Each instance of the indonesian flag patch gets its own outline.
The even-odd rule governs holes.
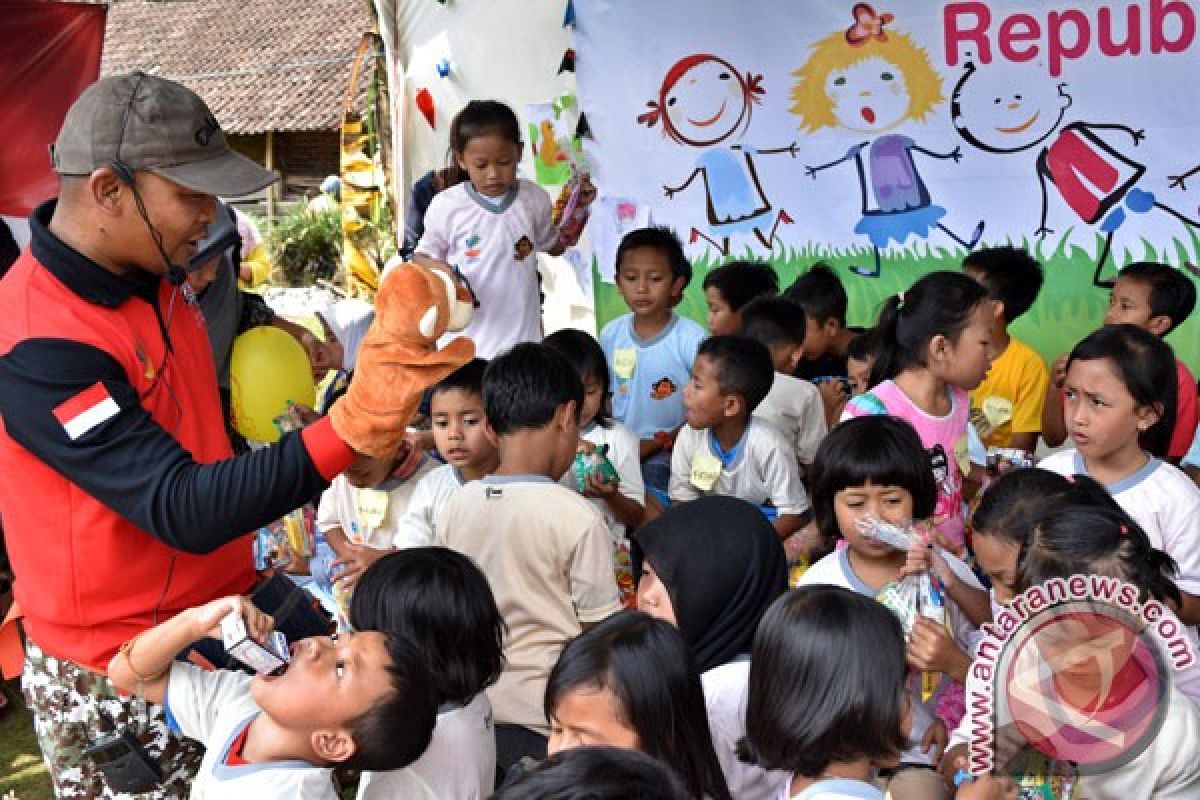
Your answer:
[[[69,438],[74,441],[118,414],[121,409],[102,383],[98,382],[87,389],[75,395],[55,408],[52,413],[60,423]]]

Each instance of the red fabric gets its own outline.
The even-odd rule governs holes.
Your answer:
[[[249,725],[247,724],[232,742],[226,755],[225,764],[228,766],[243,766],[249,764],[242,755],[248,737]]]
[[[12,440],[0,423],[0,452],[19,480],[0,480],[0,506],[5,507],[5,528],[41,531],[41,536],[12,537],[8,544],[13,563],[25,566],[13,588],[24,612],[26,633],[47,653],[102,673],[122,642],[181,611],[225,595],[248,593],[255,581],[251,535],[245,535],[203,556],[176,551],[134,526]],[[61,283],[26,249],[0,284],[0,306],[6,314],[0,328],[0,351],[25,338],[46,337],[79,341],[105,351],[124,367],[128,382],[143,396],[142,406],[200,463],[211,463],[232,456],[224,425],[209,342],[199,310],[178,299],[168,322],[172,349],[168,358],[154,308],[136,297],[114,308],[88,302]],[[157,376],[147,373],[142,359],[162,366],[171,391],[149,391]],[[162,308],[168,308],[172,287],[162,280],[159,299]],[[341,441],[330,431],[332,453]]]
[[[340,439],[333,428],[329,417],[323,417],[315,423],[303,429],[301,435],[307,451],[317,470],[326,481],[331,481],[353,463],[357,457],[353,450]]]
[[[34,207],[57,193],[57,179],[51,168],[48,146],[56,139],[69,105],[99,76],[106,12],[105,6],[22,0],[5,0],[0,15],[0,81],[0,130],[4,131],[4,145],[0,150],[0,214],[23,217],[31,213]]]
[[[1187,454],[1192,443],[1200,416],[1196,379],[1182,360],[1177,360],[1178,395],[1176,421],[1168,452],[1169,457],[1175,459],[1181,458]]]

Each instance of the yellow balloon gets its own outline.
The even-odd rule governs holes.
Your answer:
[[[315,390],[311,364],[303,347],[290,334],[270,325],[252,328],[235,338],[230,361],[230,379],[232,418],[235,429],[248,439],[268,443],[277,441],[282,434],[275,418],[287,416],[289,402],[312,407],[315,403]]]

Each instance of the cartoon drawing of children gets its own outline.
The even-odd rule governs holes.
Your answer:
[[[967,239],[958,235],[940,222],[947,210],[932,203],[928,188],[917,170],[912,153],[959,162],[962,148],[943,154],[922,147],[907,136],[888,132],[907,121],[922,122],[944,98],[939,75],[933,68],[928,55],[909,35],[885,29],[895,19],[891,13],[878,13],[865,2],[853,6],[854,24],[817,42],[805,64],[792,73],[798,79],[791,93],[791,112],[800,118],[800,127],[811,133],[830,126],[876,138],[853,145],[842,158],[820,165],[806,167],[806,174],[815,180],[821,171],[852,160],[857,170],[861,197],[861,217],[854,230],[870,239],[874,256],[874,267],[850,266],[851,272],[868,278],[880,275],[880,252],[893,241],[902,245],[911,234],[926,238],[935,227],[969,251],[981,238],[985,224],[981,220]]]
[[[646,103],[650,110],[638,116],[637,121],[653,128],[661,121],[664,134],[680,144],[705,149],[700,155],[692,172],[681,185],[663,187],[668,198],[688,188],[698,176],[702,178],[706,194],[706,208],[709,228],[720,237],[720,241],[692,227],[690,237],[691,244],[702,238],[724,255],[729,255],[729,237],[735,233],[753,232],[761,244],[770,251],[779,224],[793,221],[783,208],[778,211],[767,234],[762,229],[773,208],[762,187],[754,161],[754,156],[787,153],[796,158],[796,144],[770,149],[757,148],[745,143],[726,145],[721,144],[749,128],[754,105],[762,101],[761,75],[741,74],[726,60],[710,54],[693,54],[680,60],[669,69],[659,90],[658,100]]]
[[[1147,169],[1101,136],[1102,131],[1127,134],[1136,148],[1145,137],[1145,131],[1121,124],[1077,122],[1062,124],[1073,101],[1064,83],[1028,79],[1003,69],[982,73],[969,61],[951,96],[951,120],[959,135],[974,148],[993,154],[1012,154],[1042,146],[1035,164],[1041,191],[1041,211],[1035,235],[1041,237],[1054,231],[1048,227],[1049,185],[1053,185],[1062,201],[1082,220],[1090,225],[1098,224],[1105,237],[1101,252],[1096,262],[1093,283],[1100,287],[1111,287],[1113,281],[1099,278],[1109,257],[1114,234],[1127,219],[1126,211],[1142,214],[1157,208],[1191,227],[1200,227],[1200,223],[1158,201],[1154,194],[1137,187]],[[1188,174],[1170,179],[1182,188]]]

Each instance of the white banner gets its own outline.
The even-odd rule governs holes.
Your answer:
[[[866,297],[858,312],[927,269],[956,265],[971,246],[1011,242],[1033,246],[1047,267],[1041,317],[1083,332],[1095,323],[1105,298],[1095,291],[1071,308],[1076,291],[1091,288],[1098,261],[1104,279],[1129,260],[1199,261],[1200,174],[1188,177],[1200,162],[1200,83],[1196,78],[1199,3],[1177,0],[1133,2],[940,2],[893,0],[878,3],[687,0],[576,0],[579,100],[595,137],[586,148],[601,193],[647,204],[654,221],[673,226],[703,265],[730,255],[769,258],[784,275],[822,258],[838,267],[852,292]],[[878,268],[882,279],[866,285]]]

